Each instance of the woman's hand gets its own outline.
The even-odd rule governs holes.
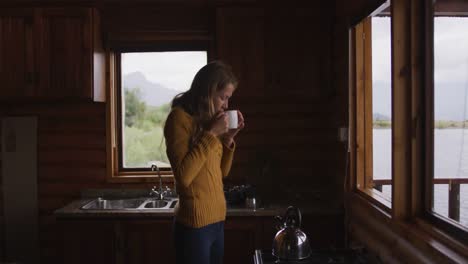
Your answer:
[[[239,111],[237,111],[238,117],[238,127],[235,129],[230,129],[226,132],[224,134],[222,138],[223,142],[226,146],[231,146],[234,140],[234,138],[237,134],[238,132],[244,128],[245,124],[243,116],[241,112]]]
[[[215,136],[219,136],[225,134],[228,130],[228,118],[224,111],[219,111],[213,118],[209,123],[207,130],[207,131]]]

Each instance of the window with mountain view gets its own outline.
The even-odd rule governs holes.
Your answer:
[[[166,152],[163,134],[164,123],[170,110],[170,104],[174,96],[189,89],[194,76],[199,69],[207,63],[207,51],[179,51],[177,52],[129,52],[120,54],[121,77],[120,103],[119,120],[121,132],[120,137],[121,146],[119,156],[120,160],[119,165],[124,169],[148,168],[154,163],[161,168],[170,168]]]

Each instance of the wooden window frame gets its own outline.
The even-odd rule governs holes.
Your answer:
[[[383,210],[390,212],[392,205],[390,198],[378,191],[374,189],[373,178],[373,123],[372,100],[372,30],[371,17],[368,17],[356,26],[353,32],[355,59],[355,100],[354,104],[356,108],[354,112],[356,145],[355,151],[356,161],[356,190],[367,199],[374,202]]]
[[[106,113],[107,121],[107,181],[117,183],[151,183],[159,181],[159,177],[149,168],[124,168],[122,162],[123,158],[122,149],[121,113],[121,75],[121,54],[128,52],[156,52],[179,51],[207,51],[208,61],[213,58],[214,52],[214,39],[205,32],[148,32],[140,33],[136,32],[126,33],[118,32],[120,33],[109,33],[108,40],[108,46],[106,51],[107,75],[107,109]],[[173,173],[171,168],[161,168],[160,173],[164,183],[173,183]]]
[[[387,251],[381,247],[382,243],[376,243],[374,249],[384,250],[386,254],[398,253],[413,254],[416,248],[424,254],[414,259],[424,259],[425,255],[438,257],[434,260],[461,262],[468,260],[468,233],[466,229],[454,221],[440,217],[432,212],[431,204],[434,155],[433,140],[434,117],[433,32],[433,22],[434,8],[432,0],[392,0],[391,10],[392,18],[392,144],[392,209],[386,208],[372,196],[359,190],[357,186],[365,183],[358,175],[365,167],[357,161],[365,155],[359,152],[357,118],[356,114],[358,107],[356,99],[358,86],[365,76],[359,75],[356,30],[351,28],[349,36],[349,87],[350,161],[349,168],[350,176],[346,183],[346,206],[354,229],[358,223],[367,223],[374,227],[361,226],[358,231],[352,231],[371,247],[376,240],[394,241],[395,238],[411,242],[412,248]],[[370,238],[360,235],[373,231],[376,225],[384,229],[381,233]],[[456,15],[460,15],[459,9]]]
[[[435,226],[443,232],[449,235],[458,241],[468,245],[468,227],[463,226],[458,222],[447,217],[441,216],[432,210],[434,190],[434,148],[434,110],[435,106],[434,95],[435,88],[434,77],[434,62],[433,58],[435,50],[433,44],[434,34],[434,23],[431,23],[430,28],[426,28],[431,34],[428,43],[428,47],[425,55],[427,60],[430,60],[431,69],[427,69],[426,84],[427,82],[427,92],[424,99],[426,113],[424,130],[425,136],[425,160],[427,161],[424,178],[424,210],[422,216],[429,224]],[[454,1],[451,5],[444,2],[441,6],[437,6],[437,1],[432,10],[433,15],[432,20],[437,16],[446,17],[457,17],[461,16],[468,17],[468,4]],[[441,8],[441,11],[436,10]],[[428,229],[431,227],[425,227]],[[421,219],[419,222],[422,223]]]
[[[421,121],[423,114],[419,108],[427,104],[419,98],[424,97],[427,84],[421,80],[422,76],[427,76],[426,67],[417,68],[416,65],[423,64],[420,60],[421,55],[414,52],[421,45],[425,45],[424,51],[428,50],[427,44],[421,44],[420,37],[425,37],[421,33],[416,34],[404,27],[412,24],[409,6],[397,1],[396,7],[388,1],[354,28],[351,32],[353,40],[352,47],[352,70],[349,74],[354,75],[354,83],[350,83],[351,92],[353,96],[350,103],[355,108],[350,108],[351,114],[351,126],[355,133],[353,154],[355,165],[355,184],[354,189],[377,206],[398,219],[405,218],[412,214],[421,213],[421,195],[422,177],[423,151],[423,125],[426,123]],[[372,38],[371,17],[383,11],[391,17],[391,50],[392,75],[391,79],[392,109],[392,197],[390,201],[378,191],[373,190],[372,177],[372,111],[365,111],[372,108],[372,92]],[[395,202],[399,203],[395,210]],[[419,10],[415,12],[423,12]]]

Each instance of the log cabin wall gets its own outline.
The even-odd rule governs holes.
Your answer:
[[[232,107],[240,109],[244,114],[247,126],[237,138],[238,144],[229,184],[255,184],[258,188],[262,199],[269,203],[285,203],[311,207],[322,219],[327,224],[325,228],[314,230],[325,246],[342,244],[343,186],[345,171],[345,144],[338,139],[338,130],[346,124],[347,99],[346,92],[347,32],[332,0],[310,3],[306,1],[225,1],[188,1],[163,2],[159,4],[145,2],[132,4],[122,1],[98,2],[104,32],[119,30],[206,30],[216,38],[217,57],[232,65],[240,80],[239,88],[232,99]],[[106,103],[67,101],[33,102],[8,102],[0,106],[0,116],[33,115],[38,117],[38,195],[41,263],[53,263],[57,255],[59,235],[53,211],[78,198],[82,189],[95,188],[146,188],[150,185],[106,183]],[[265,173],[259,173],[266,163]]]
[[[246,117],[247,126],[238,139],[238,145],[230,181],[242,183],[252,183],[259,187],[264,199],[275,202],[279,202],[280,197],[286,197],[290,202],[317,203],[326,202],[328,206],[338,208],[340,203],[340,177],[343,173],[343,158],[340,154],[343,146],[339,143],[337,128],[339,124],[336,108],[339,99],[331,78],[332,34],[331,13],[332,7],[328,4],[317,4],[313,6],[291,4],[290,6],[272,5],[262,8],[225,8],[218,10],[217,27],[218,53],[220,58],[229,63],[240,78],[239,88],[232,100],[232,107],[242,110]],[[262,175],[261,170],[265,163],[269,165]]]
[[[41,262],[52,263],[56,255],[58,233],[53,211],[80,197],[80,190],[91,188],[105,188],[120,187],[106,183],[105,111],[105,105],[98,103],[50,103],[48,104],[16,104],[2,107],[2,113],[7,116],[38,116],[38,131],[37,162],[39,231]]]
[[[4,231],[5,233],[4,226],[4,220],[3,199],[3,186],[2,163],[3,163],[1,159],[0,160],[0,260],[4,259],[5,246],[5,242]],[[0,127],[0,151],[2,148],[2,144],[3,140],[1,140],[2,138],[2,133],[1,124]]]

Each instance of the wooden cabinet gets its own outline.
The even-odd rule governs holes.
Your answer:
[[[40,78],[38,94],[40,97],[77,98],[94,98],[93,88],[100,88],[93,85],[93,69],[94,63],[93,52],[98,44],[93,41],[97,30],[93,26],[94,20],[98,19],[97,15],[93,9],[87,8],[50,8],[48,9],[41,9],[39,13],[40,17],[38,29],[41,37],[39,43],[39,58],[38,62],[40,74]]]
[[[59,246],[61,247],[58,263],[64,263],[75,264],[87,263],[91,264],[96,263],[116,263],[116,255],[117,241],[115,233],[115,227],[112,221],[90,220],[68,220],[60,222],[63,239]]]
[[[233,217],[227,219],[225,223],[225,248],[224,263],[227,264],[248,263],[252,263],[254,250],[263,248],[262,242],[263,234],[263,219],[254,217]]]
[[[1,8],[0,13],[0,98],[25,97],[33,96],[35,92],[35,53],[33,44],[36,39],[33,28],[34,26],[34,9],[25,9]]]
[[[65,8],[35,8],[31,9],[13,8],[0,11],[0,34],[2,41],[0,52],[0,80],[6,80],[0,89],[1,99],[5,100],[31,98],[38,100],[63,99],[71,99],[104,101],[105,60],[101,44],[99,25],[99,17],[95,8],[75,7]],[[8,65],[16,65],[9,68]]]
[[[261,98],[268,97],[287,97],[295,99],[299,97],[320,98],[329,97],[333,92],[331,88],[330,77],[332,69],[331,61],[333,40],[331,33],[334,6],[327,2],[294,7],[286,7],[279,5],[273,5],[263,8],[243,8],[223,7],[217,9],[216,35],[217,39],[218,57],[232,66],[235,73],[239,78],[241,87],[236,93],[236,97],[242,97],[242,102],[248,102],[253,97]],[[256,103],[260,102],[257,98]]]
[[[120,236],[123,242],[123,248],[119,258],[123,260],[123,263],[175,263],[175,253],[173,235],[173,224],[172,219],[162,219],[160,220],[151,220],[123,221],[119,223]],[[255,217],[229,217],[225,223],[225,251],[224,264],[250,263],[252,259],[253,253],[256,248],[262,248],[263,234],[263,218]]]
[[[123,243],[123,250],[120,259],[123,259],[123,263],[137,263],[141,264],[150,263],[175,263],[175,252],[173,238],[173,224],[172,219],[162,219],[160,220],[142,220],[121,222],[121,235]]]
[[[59,222],[62,230],[61,252],[58,263],[160,263],[168,264],[175,263],[175,253],[173,237],[173,218],[162,218],[144,219],[137,219],[106,220],[95,219],[91,220],[87,219],[64,220]],[[253,254],[255,249],[271,247],[272,238],[269,232],[263,232],[272,228],[271,221],[272,217],[228,217],[225,223],[225,251],[224,264],[252,263]]]

